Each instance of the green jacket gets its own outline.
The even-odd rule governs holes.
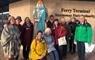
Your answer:
[[[91,44],[92,40],[92,28],[90,24],[85,25],[87,24],[78,24],[76,27],[75,35],[74,40],[77,41],[84,42],[85,44],[85,42],[89,44]]]

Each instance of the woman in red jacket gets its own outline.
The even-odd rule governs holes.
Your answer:
[[[65,53],[67,48],[65,47],[67,47],[66,43],[66,39],[65,39],[67,31],[66,30],[66,29],[63,24],[60,24],[57,18],[54,22],[53,30],[53,34],[55,42],[55,47],[57,50],[59,54],[60,58],[60,60],[62,60],[63,54],[65,58],[66,54],[67,53]],[[65,42],[63,41],[65,40]],[[61,42],[62,42],[62,43],[61,44]],[[63,52],[63,50],[64,50],[64,51]]]

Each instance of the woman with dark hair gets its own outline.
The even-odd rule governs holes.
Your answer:
[[[63,46],[66,46],[67,42],[66,44],[66,40],[65,37],[66,39],[66,34],[67,32],[65,27],[63,27],[63,25],[59,23],[58,19],[57,18],[54,22],[53,34],[54,36],[55,43],[55,47],[57,50],[59,54],[59,59],[61,60],[63,59],[61,58],[66,56],[65,52],[66,53],[66,47]],[[63,51],[64,49],[65,51]]]
[[[59,23],[58,19],[55,19],[53,23],[53,30],[54,42],[55,47],[59,53],[58,48],[58,35]]]
[[[23,54],[24,60],[25,60],[29,59],[28,54],[29,56],[30,45],[32,41],[33,37],[33,34],[34,28],[33,24],[29,18],[30,17],[26,17],[25,20],[24,25],[23,23],[22,30],[21,37],[23,48]]]
[[[20,32],[18,28],[15,24],[15,22],[16,22],[14,17],[12,16],[11,15],[8,19],[7,25],[6,23],[4,26],[4,28],[1,35],[1,41],[3,48],[4,54],[7,59],[8,60],[17,60],[19,59],[15,59],[18,57],[19,53],[20,45],[20,41],[19,36],[20,38]]]

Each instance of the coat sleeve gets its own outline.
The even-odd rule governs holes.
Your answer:
[[[38,55],[35,50],[36,50],[35,47],[36,49],[36,44],[35,39],[34,39],[31,45],[30,49],[31,49],[29,54],[29,58],[32,59],[40,59],[41,56]]]
[[[1,42],[2,46],[4,46],[12,39],[13,35],[9,33],[8,27],[7,26],[5,27],[4,28],[1,34]]]
[[[43,42],[44,42],[45,48],[43,52],[42,56],[45,56],[47,52],[47,47],[45,39]]]
[[[88,27],[87,28],[87,33],[88,41],[87,39],[88,44],[91,44],[92,40],[92,27],[90,26]]]

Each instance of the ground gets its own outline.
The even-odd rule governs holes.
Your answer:
[[[67,58],[68,59],[62,59],[65,60],[78,60],[77,54],[72,54],[68,53]],[[89,60],[95,60],[95,51],[91,52],[93,53],[87,54],[86,55],[86,59]],[[3,55],[3,51],[0,43],[0,60],[5,60]],[[22,57],[21,51],[22,52],[21,50],[19,60],[23,60]],[[48,60],[50,60],[49,57]]]

